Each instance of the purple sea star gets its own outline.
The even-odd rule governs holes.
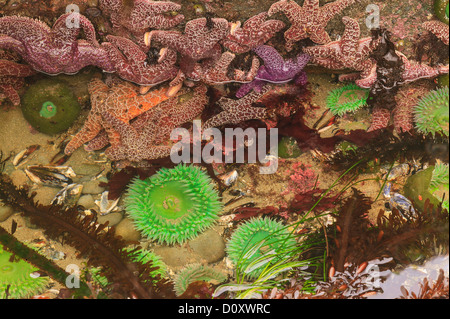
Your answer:
[[[108,35],[107,38],[108,42],[102,44],[108,52],[111,61],[114,66],[117,75],[123,79],[144,86],[152,86],[174,78],[178,72],[178,68],[176,65],[177,55],[174,50],[165,48],[161,50],[160,56],[157,62],[150,64],[146,53],[136,44],[127,38]]]
[[[106,51],[98,43],[96,39],[94,27],[88,19],[81,14],[71,13],[61,15],[51,28],[38,20],[25,17],[13,16],[0,17],[0,48],[7,49],[16,52],[32,67],[36,70],[45,73],[53,75],[61,73],[72,74],[77,72],[85,66],[92,65],[102,68],[105,72],[113,72],[113,67]],[[77,39],[82,29],[87,40]],[[79,22],[79,26],[75,27],[77,22]]]
[[[150,29],[158,28],[159,29],[166,29],[174,27],[184,20],[184,16],[180,14],[172,14],[181,9],[181,5],[173,2],[167,1],[134,0],[131,5],[126,5],[123,0],[99,0],[99,7],[105,15],[109,16],[113,26],[116,30],[115,35],[127,36],[131,33],[137,41],[137,43],[145,49],[143,38],[144,34]]]
[[[329,69],[339,70],[340,69],[350,69],[360,71],[356,76],[357,80],[355,81],[357,85],[365,87],[367,86],[366,82],[374,81],[374,77],[376,77],[375,71],[376,61],[369,57],[378,44],[378,41],[373,41],[371,37],[364,38],[360,39],[360,28],[358,22],[354,19],[347,17],[343,17],[342,20],[345,25],[345,29],[341,39],[337,41],[330,42],[326,44],[308,47],[304,48],[304,52],[311,55],[311,62]],[[354,74],[340,76],[340,80],[354,79]]]
[[[294,0],[282,0],[275,3],[269,8],[268,15],[271,16],[276,13],[281,11],[285,14],[291,23],[291,27],[286,31],[284,35],[286,42],[286,48],[289,52],[292,48],[294,43],[298,41],[309,37],[314,43],[323,44],[330,42],[331,40],[325,29],[328,22],[333,16],[339,13],[345,8],[355,2],[357,0],[338,0],[319,7],[319,0],[304,0],[303,6],[298,5]]]
[[[132,124],[125,123],[108,112],[103,113],[104,118],[120,135],[120,143],[107,149],[105,153],[112,160],[127,160],[133,162],[138,162],[145,160],[156,159],[170,155],[171,150],[171,146],[159,145],[168,139],[172,130],[184,123],[191,121],[201,113],[208,101],[206,93],[208,87],[201,85],[194,88],[192,92],[173,97],[141,115]]]
[[[285,60],[283,58],[272,46],[263,45],[252,50],[263,59],[264,65],[260,67],[253,81],[242,85],[236,93],[236,97],[241,98],[253,89],[259,92],[264,84],[267,82],[274,83],[285,83],[294,80],[297,85],[305,85],[307,81],[305,72],[303,69],[311,58],[308,54],[299,54],[296,58]]]
[[[240,27],[240,23],[238,24],[236,29],[232,28],[232,32],[222,41],[222,45],[227,49],[235,53],[244,53],[249,51],[252,49],[264,44],[278,32],[286,26],[282,21],[276,20],[266,20],[267,16],[265,11],[250,18],[244,22],[243,27]]]
[[[266,109],[263,107],[253,107],[252,104],[259,100],[262,97],[270,90],[270,85],[266,85],[258,92],[254,91],[237,100],[232,99],[225,97],[220,98],[217,103],[223,110],[223,111],[207,120],[203,125],[203,129],[207,129],[213,127],[218,127],[225,124],[237,124],[241,122],[253,119],[265,119],[268,115]]]

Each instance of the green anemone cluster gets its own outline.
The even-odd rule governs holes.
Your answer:
[[[369,90],[361,88],[355,84],[352,83],[340,88],[335,89],[330,92],[327,97],[326,104],[327,102],[327,108],[331,111],[333,115],[341,116],[348,112],[354,112],[362,107],[366,104],[367,99],[369,95]]]
[[[414,108],[414,117],[416,129],[425,135],[431,133],[433,136],[437,133],[442,133],[449,137],[449,87],[444,87],[430,92],[422,98]]]
[[[12,254],[6,251],[0,245],[0,299],[4,299],[7,297],[10,299],[19,299],[28,298],[44,291],[49,281],[48,277],[41,277],[35,273],[39,270],[25,261],[16,257],[11,262]],[[5,295],[8,288],[8,296]]]
[[[282,223],[269,218],[258,218],[256,219],[251,219],[247,222],[239,226],[232,235],[227,245],[226,249],[229,257],[235,266],[242,270],[249,279],[257,278],[263,271],[267,265],[272,265],[282,259],[291,257],[287,254],[283,253],[291,248],[295,247],[296,241],[292,234]]]
[[[439,20],[447,24],[449,24],[449,0],[435,0],[434,3],[434,11]]]
[[[32,126],[37,130],[43,133],[51,135],[59,133],[68,129],[77,118],[80,112],[80,106],[75,96],[69,87],[65,82],[52,79],[44,79],[38,81],[30,86],[22,97],[22,112],[24,117],[28,122]]]
[[[181,164],[171,169],[162,168],[154,175],[144,180],[134,179],[128,189],[125,198],[126,211],[134,222],[135,227],[150,239],[163,243],[169,244],[182,243],[195,237],[200,233],[214,224],[222,207],[217,191],[213,188],[210,177],[198,167]]]
[[[223,273],[216,270],[210,267],[199,264],[193,264],[188,266],[187,266],[177,273],[174,279],[174,289],[177,295],[178,296],[182,295],[186,290],[190,284],[196,281],[201,281],[210,282],[214,284],[218,284],[226,280],[227,276]]]

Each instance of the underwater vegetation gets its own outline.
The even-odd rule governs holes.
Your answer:
[[[49,282],[49,278],[40,275],[38,271],[39,269],[14,255],[14,254],[4,250],[0,244],[0,299],[17,299],[28,298],[44,291]]]
[[[74,122],[77,118],[80,112],[80,106],[76,98],[68,85],[63,82],[52,79],[44,79],[38,81],[30,86],[22,97],[21,107],[24,118],[37,130],[43,133],[51,135],[59,133],[64,131],[71,127]]]
[[[210,177],[197,167],[181,164],[171,169],[161,168],[156,174],[145,180],[136,179],[129,185],[125,199],[126,209],[129,215],[133,220],[137,229],[149,238],[166,244],[182,243],[197,236],[201,232],[213,225],[216,221],[222,206],[217,192],[213,189]]]
[[[26,187],[18,188],[13,185],[8,175],[0,174],[0,199],[6,204],[22,212],[26,216],[30,218],[30,222],[45,229],[45,234],[50,238],[58,239],[63,235],[65,244],[75,247],[81,255],[87,258],[89,267],[97,267],[101,269],[101,275],[107,278],[108,282],[113,282],[111,294],[121,298],[134,297],[147,299],[156,297],[165,298],[174,297],[173,287],[166,279],[149,280],[151,272],[155,270],[151,262],[145,263],[133,261],[133,253],[126,250],[126,243],[120,238],[116,237],[113,229],[104,224],[97,224],[95,215],[81,215],[77,207],[63,207],[59,205],[51,205],[45,206],[34,201],[35,192],[30,196]],[[85,292],[75,288],[75,291],[69,292],[69,296],[73,296],[77,298],[83,298],[87,295],[76,295]],[[65,280],[59,275],[52,278],[64,284]]]
[[[242,269],[248,278],[257,278],[268,264],[275,263],[281,258],[289,259],[289,255],[283,256],[279,254],[283,247],[292,247],[296,245],[295,239],[283,224],[270,218],[253,218],[238,227],[232,235],[227,245],[227,252],[230,258],[237,267]],[[259,259],[264,256],[272,260],[268,263],[261,263]]]
[[[420,100],[414,108],[414,115],[415,125],[418,131],[426,135],[430,133],[434,136],[439,131],[449,137],[449,90],[448,86],[430,92]]]
[[[181,270],[177,273],[174,279],[174,288],[177,296],[183,295],[187,289],[189,285],[197,281],[212,282],[217,284],[223,282],[227,279],[227,276],[223,273],[212,268],[211,267],[199,264],[193,264],[187,266]]]

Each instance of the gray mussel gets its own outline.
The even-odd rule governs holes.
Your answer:
[[[64,187],[68,185],[73,183],[72,178],[76,176],[72,168],[67,166],[48,166],[36,165],[32,165],[27,167],[24,171],[31,181],[38,184],[42,184],[47,186],[58,187]]]

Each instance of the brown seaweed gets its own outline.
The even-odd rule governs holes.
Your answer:
[[[62,241],[66,244],[73,246],[79,251],[80,255],[88,257],[88,265],[101,268],[103,274],[112,284],[112,290],[116,296],[145,299],[174,297],[173,289],[167,281],[157,277],[153,280],[148,280],[152,271],[156,269],[149,263],[144,264],[132,261],[134,251],[128,252],[124,249],[126,245],[125,241],[114,235],[114,228],[108,228],[106,224],[98,224],[95,219],[95,215],[84,216],[80,214],[77,207],[64,208],[56,205],[46,206],[34,202],[35,193],[29,196],[26,188],[16,188],[8,176],[0,174],[0,199],[18,211],[30,218],[30,222],[44,229],[46,234],[51,238]]]

